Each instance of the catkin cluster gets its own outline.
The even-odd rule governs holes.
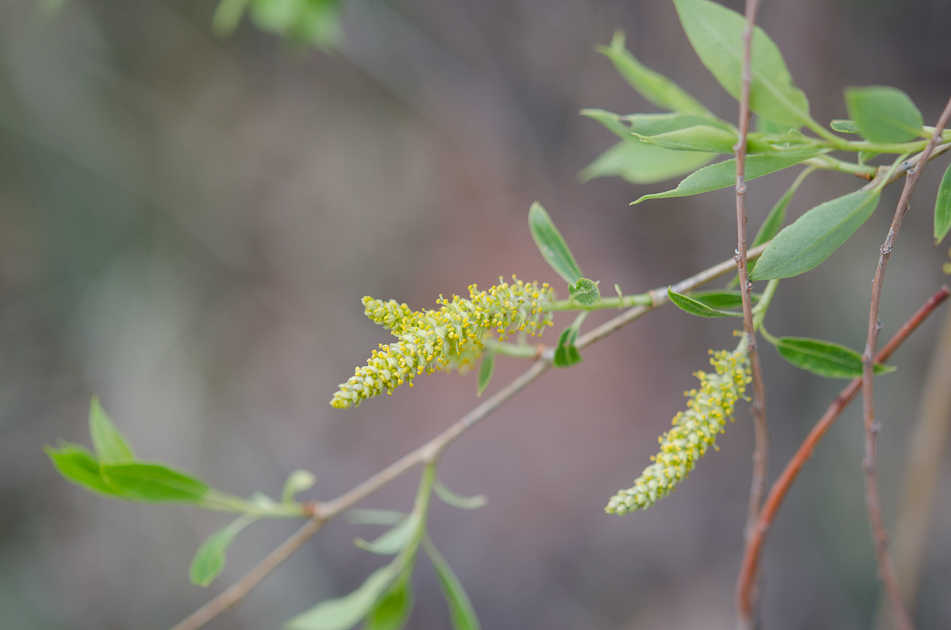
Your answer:
[[[634,510],[647,508],[666,495],[687,476],[710,446],[716,448],[716,436],[724,431],[726,420],[732,418],[735,403],[744,396],[747,385],[751,379],[746,337],[733,352],[722,350],[713,353],[710,362],[714,369],[714,373],[695,372],[701,387],[686,392],[687,409],[676,414],[672,421],[673,427],[659,438],[660,451],[651,458],[652,462],[635,481],[631,488],[618,491],[607,504],[605,511],[614,514],[624,514]]]
[[[530,335],[536,335],[552,323],[547,307],[555,297],[549,284],[526,283],[513,276],[513,283],[502,281],[486,290],[479,290],[475,284],[468,286],[469,298],[453,295],[450,300],[440,296],[437,302],[439,310],[412,311],[406,304],[363,297],[366,316],[392,333],[399,341],[374,349],[366,365],[356,368],[354,375],[341,385],[330,402],[334,408],[349,408],[384,392],[390,394],[397,387],[406,383],[412,386],[414,378],[424,372],[447,371],[468,368],[483,352],[488,334],[496,333],[501,341],[512,332],[523,331]]]

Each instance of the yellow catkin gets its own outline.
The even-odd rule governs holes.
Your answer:
[[[674,416],[671,428],[659,438],[660,450],[630,488],[618,491],[608,503],[604,511],[614,514],[623,514],[652,506],[657,500],[665,496],[686,478],[697,462],[711,446],[716,449],[716,436],[724,431],[726,420],[731,419],[736,402],[745,395],[746,386],[751,380],[746,337],[733,352],[722,350],[713,353],[710,362],[714,369],[713,373],[696,372],[701,387],[685,392],[688,407]]]
[[[405,304],[365,297],[363,303],[367,317],[390,331],[399,340],[373,351],[366,365],[356,368],[354,375],[339,387],[329,404],[339,409],[352,407],[369,398],[392,391],[403,384],[412,384],[415,377],[425,372],[463,370],[472,365],[482,354],[488,334],[495,333],[501,339],[519,329],[534,336],[553,323],[546,307],[555,299],[549,284],[527,283],[513,277],[511,284],[502,280],[487,290],[479,290],[475,284],[468,286],[469,298],[454,295],[448,299],[442,296],[437,300],[438,310],[413,311]]]

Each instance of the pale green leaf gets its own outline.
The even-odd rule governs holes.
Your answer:
[[[491,380],[494,370],[495,354],[492,352],[486,352],[480,364],[478,378],[478,388],[477,395],[481,396]]]
[[[810,338],[784,337],[777,340],[776,347],[781,356],[795,366],[823,377],[832,378],[861,378],[863,373],[863,362],[860,354],[842,345]],[[894,371],[895,368],[878,363],[873,370],[879,374]]]
[[[681,22],[690,42],[702,61],[728,93],[739,101],[742,87],[743,33],[745,29],[745,17],[719,4],[705,0],[674,0]],[[750,110],[771,121],[797,127],[810,123],[809,104],[805,94],[795,86],[778,47],[760,28],[756,27],[751,46],[751,63]]]
[[[643,143],[655,145],[678,151],[695,151],[721,153],[732,153],[737,140],[736,134],[716,127],[703,125],[684,128],[655,135],[643,135],[635,133],[635,137]]]
[[[437,480],[433,487],[436,494],[441,500],[447,504],[460,509],[469,510],[481,508],[488,502],[484,495],[476,495],[469,497],[460,496],[454,492]]]
[[[834,131],[842,133],[855,134],[859,134],[860,131],[855,121],[847,119],[833,119],[830,123],[830,128]]]
[[[349,521],[356,524],[381,525],[395,525],[403,520],[407,515],[401,512],[388,510],[370,509],[353,509],[346,514]]]
[[[569,284],[573,284],[581,278],[582,274],[572,254],[568,248],[562,236],[551,220],[547,212],[541,204],[534,201],[529,210],[529,224],[531,233],[536,244],[543,257],[556,272]]]
[[[934,216],[934,236],[936,245],[940,243],[945,237],[951,227],[951,165],[949,165],[942,178],[936,198]]]
[[[728,317],[743,317],[742,312],[738,312],[726,311],[711,307],[691,297],[674,291],[668,287],[668,296],[671,302],[680,309],[689,314],[701,317],[709,318]]]
[[[460,581],[441,554],[428,539],[424,539],[424,547],[438,575],[442,589],[450,611],[450,616],[454,630],[480,630],[481,627],[474,609]]]
[[[903,92],[895,88],[883,86],[872,86],[860,88],[848,88],[845,92],[845,98],[848,111],[862,135],[872,142],[887,143],[897,143],[917,139],[922,133],[923,118],[921,113],[908,96]]]
[[[292,502],[296,494],[306,491],[314,485],[316,481],[316,477],[312,472],[305,470],[294,470],[288,477],[285,482],[282,492],[282,502],[287,503]]]
[[[400,563],[396,561],[373,572],[360,587],[343,597],[324,601],[289,621],[286,630],[348,630],[366,616],[400,574]]]
[[[642,196],[630,205],[634,205],[650,199],[662,199],[689,196],[734,186],[736,182],[736,163],[734,158],[701,168],[682,180],[675,189]],[[773,153],[752,154],[746,157],[745,166],[745,180],[749,181],[784,169],[819,155],[821,151],[817,149],[800,149]]]
[[[706,164],[716,156],[712,153],[702,153],[683,151],[676,151],[657,146],[645,144],[633,138],[629,140],[622,140],[603,153],[578,174],[580,179],[585,182],[600,177],[619,177],[633,184],[647,184],[659,182],[680,176]]]
[[[422,524],[420,516],[414,512],[372,542],[359,538],[354,541],[357,547],[373,553],[384,555],[390,555],[398,553],[409,545],[419,531]]]
[[[643,65],[626,50],[624,34],[618,31],[614,35],[609,46],[598,47],[598,51],[608,57],[620,75],[639,93],[650,102],[661,108],[677,112],[707,114],[709,110],[669,79]]]
[[[246,515],[237,519],[222,529],[207,538],[197,551],[190,566],[189,575],[191,583],[204,587],[209,585],[220,574],[225,564],[227,550],[239,532],[257,519]]]
[[[363,630],[398,630],[404,627],[412,611],[413,603],[413,597],[411,581],[411,571],[406,569],[401,576],[376,603],[368,615]]]
[[[792,277],[813,269],[824,261],[852,236],[855,232],[875,211],[880,195],[875,189],[863,189],[826,202],[809,210],[796,221],[782,230],[770,243],[752,270],[751,279],[760,280]]]
[[[105,463],[115,463],[131,461],[135,459],[134,453],[102,407],[97,397],[93,397],[90,404],[89,419],[90,432],[95,451],[100,462]]]

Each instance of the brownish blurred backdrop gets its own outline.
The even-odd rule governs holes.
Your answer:
[[[319,477],[313,497],[334,497],[440,430],[475,404],[475,376],[432,375],[413,388],[341,413],[327,404],[334,389],[384,336],[362,316],[361,296],[395,297],[419,309],[473,281],[488,285],[500,274],[555,281],[530,239],[525,216],[535,198],[547,207],[588,276],[633,292],[667,284],[731,255],[735,242],[731,191],[628,207],[629,200],[666,186],[637,187],[616,179],[580,184],[576,173],[613,142],[609,133],[576,112],[591,105],[621,112],[652,111],[593,49],[623,28],[634,55],[682,84],[724,118],[735,119],[735,104],[709,76],[684,39],[671,2],[348,0],[341,49],[323,54],[244,26],[230,39],[211,35],[212,2],[69,1],[53,15],[18,0],[0,4],[0,625],[5,629],[166,628],[244,572],[295,526],[286,522],[261,523],[240,536],[218,583],[207,590],[188,584],[187,567],[197,545],[228,518],[188,508],[119,503],[88,494],[58,477],[41,449],[61,438],[88,444],[86,409],[95,392],[143,457],[171,463],[233,493],[277,492],[289,471],[306,467]],[[664,308],[585,352],[582,365],[551,372],[447,451],[439,475],[455,491],[488,494],[488,506],[472,513],[435,504],[430,532],[467,587],[485,628],[699,629],[731,627],[750,471],[751,425],[747,407],[683,487],[649,511],[619,518],[601,512],[607,498],[641,471],[711,348],[730,346],[732,322],[704,321]],[[766,550],[762,616],[770,630],[870,627],[878,591],[862,493],[860,417],[852,407],[821,444],[780,512]],[[844,116],[843,86],[880,83],[908,91],[932,124],[951,87],[951,2],[773,0],[762,7],[760,22],[778,43],[820,122]],[[821,269],[783,283],[767,323],[774,334],[809,335],[861,347],[874,260],[898,191],[889,189],[876,217]],[[341,521],[334,523],[212,628],[272,628],[321,599],[348,592],[381,561],[351,546],[353,536],[373,534]],[[880,381],[881,481],[887,522],[894,523],[905,447],[939,322],[928,322],[894,359],[900,370]],[[943,250],[930,247],[931,205],[944,162],[927,169],[889,271],[882,317],[886,336],[942,282]],[[774,476],[842,384],[812,377],[784,363],[765,348]],[[940,487],[916,614],[922,628],[951,627],[951,483]],[[433,573],[421,562],[412,628],[450,627]],[[792,214],[856,186],[846,176],[813,175],[793,202]],[[749,186],[754,229],[794,175],[783,172]],[[367,507],[406,508],[416,476],[405,478],[366,502]],[[493,388],[521,370],[518,359],[499,360]]]

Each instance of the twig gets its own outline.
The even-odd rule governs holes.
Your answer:
[[[765,537],[779,508],[800,471],[821,439],[846,407],[853,401],[862,385],[862,379],[856,377],[840,393],[812,429],[771,488],[746,547],[737,588],[738,608],[752,608],[752,594],[760,556]],[[941,303],[951,296],[951,290],[944,286],[912,315],[875,357],[877,364],[886,361],[894,352]]]
[[[920,575],[943,454],[951,434],[951,378],[951,313],[945,316],[942,332],[934,345],[935,351],[923,390],[920,418],[910,439],[905,462],[904,489],[901,494],[902,502],[893,537],[893,555],[904,602],[913,607]],[[878,628],[885,628],[884,604],[880,609]]]
[[[172,630],[197,630],[238,602],[317,532],[324,524],[418,465],[436,460],[453,441],[545,372],[551,365],[551,350],[546,350],[528,369],[505,387],[487,399],[430,441],[407,454],[342,495],[330,501],[316,503],[313,507],[313,517],[237,582],[177,624]],[[651,290],[652,304],[633,307],[579,338],[576,344],[577,348],[583,348],[596,342],[668,301],[665,287]],[[727,260],[687,278],[672,287],[677,293],[690,291],[734,270],[734,260]],[[749,259],[758,257],[765,248],[765,244],[748,252]]]
[[[904,630],[909,630],[914,626],[904,605],[887,549],[887,535],[882,518],[876,473],[877,435],[879,428],[875,418],[874,399],[874,357],[880,326],[878,316],[885,271],[904,217],[908,210],[911,195],[919,179],[924,165],[934,150],[951,115],[951,98],[940,117],[930,141],[921,155],[918,166],[907,175],[888,233],[880,249],[880,254],[872,286],[866,347],[863,356],[863,396],[865,439],[865,455],[863,465],[865,476],[867,511],[875,542],[878,573],[891,602],[896,624]]]
[[[751,363],[753,391],[752,411],[754,422],[754,443],[751,482],[745,537],[748,541],[759,511],[765,489],[768,440],[766,412],[765,387],[757,348],[751,298],[751,285],[748,278],[746,244],[746,203],[745,164],[747,137],[750,123],[751,52],[756,13],[758,6],[757,0],[746,0],[746,22],[743,39],[742,86],[739,103],[738,140],[734,148],[736,159],[736,216],[737,244],[735,259],[738,272],[743,311],[744,330],[749,340],[749,355]],[[739,609],[739,627],[746,629],[753,629],[755,596],[749,600],[750,606]]]

